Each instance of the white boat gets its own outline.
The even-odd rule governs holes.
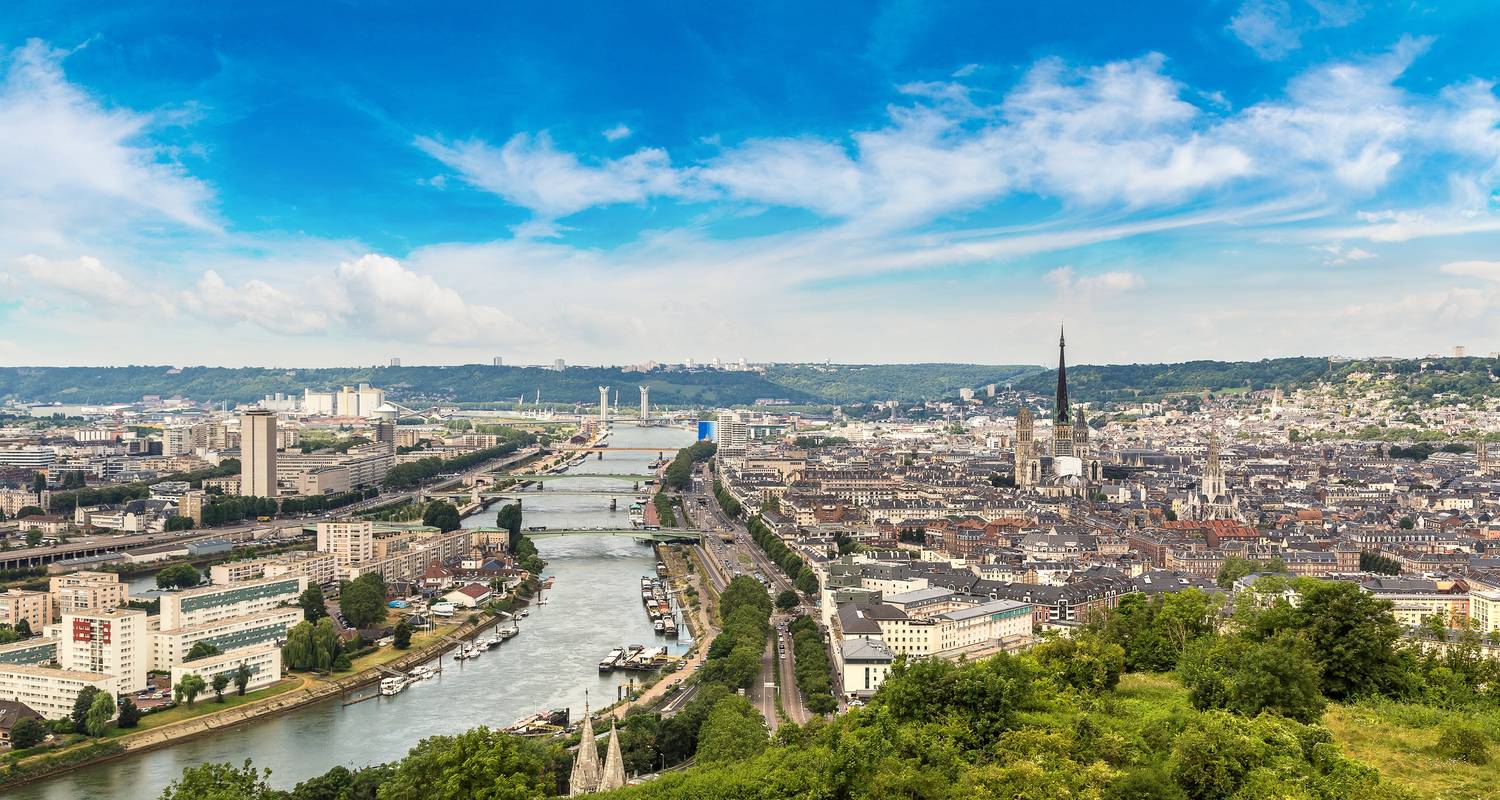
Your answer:
[[[623,648],[615,648],[602,660],[599,663],[598,667],[601,672],[612,670],[616,664],[624,654]]]
[[[400,677],[388,677],[383,679],[380,684],[380,694],[384,696],[393,696],[398,694],[408,686],[408,679]]]
[[[428,665],[420,665],[412,670],[408,677],[412,681],[418,681],[427,679],[433,677],[437,674],[436,670],[432,667]]]
[[[430,613],[435,616],[446,617],[450,617],[454,615],[455,611],[455,606],[450,602],[442,601],[431,605],[430,609]]]

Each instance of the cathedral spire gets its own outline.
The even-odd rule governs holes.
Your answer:
[[[600,778],[600,768],[595,737],[588,705],[586,700],[580,743],[574,762],[570,778],[570,797],[597,791]]]
[[[1065,339],[1063,330],[1060,325],[1059,344],[1059,356],[1057,376],[1057,383],[1055,405],[1055,422],[1066,423],[1070,421],[1069,400],[1068,401],[1065,356]]]

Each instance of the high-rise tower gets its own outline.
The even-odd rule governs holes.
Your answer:
[[[649,420],[650,416],[649,403],[649,386],[639,385],[640,397],[640,417],[641,421]]]
[[[609,387],[599,386],[599,396],[600,400],[599,407],[599,425],[604,426],[608,424],[609,405]]]
[[[239,494],[246,496],[263,497],[273,497],[277,496],[276,471],[276,416],[274,412],[258,408],[249,410],[242,416],[240,445],[241,475]]]

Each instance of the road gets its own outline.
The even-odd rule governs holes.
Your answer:
[[[795,590],[793,582],[754,542],[744,525],[724,514],[712,492],[712,478],[704,468],[695,478],[692,488],[685,493],[683,507],[699,529],[713,533],[732,532],[734,544],[724,544],[719,536],[706,536],[699,553],[709,566],[709,578],[716,592],[721,590],[735,574],[743,574],[738,565],[746,558],[771,584],[770,592],[773,597],[785,590]],[[786,613],[774,612],[772,618],[773,631],[762,659],[761,674],[749,693],[751,701],[761,712],[773,732],[781,722],[776,710],[775,685],[779,671],[783,711],[790,720],[802,725],[814,715],[806,707],[795,680],[795,657],[789,636],[783,636],[782,626],[800,614],[811,613],[812,609],[800,605]]]

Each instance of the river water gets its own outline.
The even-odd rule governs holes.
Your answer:
[[[655,573],[653,550],[625,536],[570,536],[535,540],[556,581],[544,604],[532,606],[518,636],[474,660],[459,662],[443,657],[441,676],[414,685],[399,695],[344,705],[336,699],[176,745],[79,770],[5,792],[5,797],[23,800],[150,800],[189,766],[212,761],[242,762],[246,758],[272,770],[271,783],[282,789],[341,764],[352,768],[398,759],[425,736],[456,733],[478,725],[501,727],[542,708],[570,707],[576,720],[587,697],[595,707],[614,702],[618,686],[640,673],[599,674],[597,664],[611,648],[627,644],[668,645],[667,640],[655,634],[639,600],[639,577]],[[524,525],[552,528],[628,527],[628,507],[634,496],[633,479],[581,478],[548,482],[549,489],[525,494]],[[667,456],[693,440],[690,430],[617,426],[609,443],[617,447],[661,447]],[[656,452],[625,452],[590,458],[572,471],[590,474],[648,473]],[[568,490],[619,489],[618,509],[610,513],[608,495],[568,494]],[[465,520],[466,527],[493,526],[496,507]],[[672,653],[683,653],[688,639],[682,641],[670,645]]]

